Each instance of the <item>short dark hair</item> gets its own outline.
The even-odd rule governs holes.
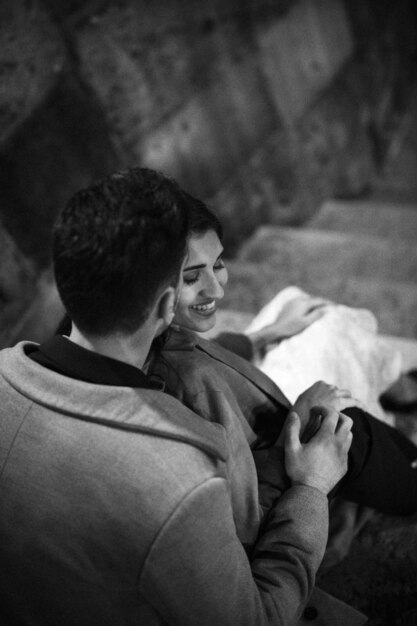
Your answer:
[[[211,230],[215,231],[221,241],[223,237],[223,231],[221,223],[215,213],[202,201],[192,196],[187,192],[183,192],[186,200],[187,215],[188,221],[188,235],[202,235]]]
[[[145,321],[160,290],[177,280],[186,251],[187,225],[188,221],[184,193],[174,181],[158,172],[145,168],[132,168],[109,176],[74,195],[70,200],[58,219],[53,233],[53,256],[55,276],[58,290],[69,315],[79,329],[94,335],[103,335],[117,332],[125,334],[136,331]]]

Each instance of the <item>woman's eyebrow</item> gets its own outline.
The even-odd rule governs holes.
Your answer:
[[[183,269],[183,272],[199,269],[204,268],[205,266],[205,264],[201,264],[199,265],[198,265],[187,267]]]
[[[190,266],[183,269],[183,272],[199,269],[206,267],[206,264],[200,264],[198,265]],[[224,250],[223,248],[216,260],[216,262],[222,257]]]

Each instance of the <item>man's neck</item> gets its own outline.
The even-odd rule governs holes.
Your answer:
[[[84,348],[105,356],[127,363],[136,367],[142,370],[149,352],[153,338],[153,334],[148,332],[146,328],[141,329],[130,336],[122,335],[96,336],[87,335],[83,333],[73,324],[69,339],[78,345]]]

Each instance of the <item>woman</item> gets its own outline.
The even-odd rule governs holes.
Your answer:
[[[251,448],[258,470],[269,487],[274,484],[270,470],[275,478],[280,474],[281,487],[285,487],[285,474],[281,473],[282,467],[278,438],[284,420],[288,412],[289,402],[274,383],[251,364],[212,341],[207,341],[195,334],[206,332],[215,326],[217,303],[223,296],[228,277],[223,259],[222,232],[217,218],[199,201],[187,196],[190,212],[190,231],[187,260],[183,272],[183,285],[179,298],[174,324],[161,351],[154,353],[148,371],[164,378],[167,392],[175,396],[203,418],[221,423],[233,440],[239,441],[234,424],[238,424]],[[310,410],[313,406],[330,404],[339,411],[343,410],[354,419],[353,437],[348,474],[339,486],[337,493],[359,504],[366,505],[390,514],[409,514],[417,511],[417,474],[409,464],[417,458],[417,448],[396,431],[364,412],[347,391],[318,382],[301,394],[293,406],[301,418],[302,428],[313,427],[309,421]],[[232,468],[236,475],[236,482],[242,486],[245,460],[241,468]],[[268,507],[268,497],[261,491],[261,503]],[[243,487],[239,495],[244,501],[245,495]],[[281,469],[271,470],[276,462]],[[308,438],[308,428],[304,436]]]

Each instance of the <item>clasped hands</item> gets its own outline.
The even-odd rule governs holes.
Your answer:
[[[353,397],[349,390],[340,388],[335,385],[331,385],[323,381],[318,381],[300,394],[293,406],[293,410],[297,413],[301,421],[301,431],[303,434],[310,420],[310,412],[311,408],[316,406],[325,407],[329,409],[333,409],[340,412],[349,407],[357,407],[364,410],[365,408],[361,401]]]
[[[321,419],[316,433],[312,435],[311,439],[304,444],[300,439],[301,422],[298,415],[293,410],[288,414],[284,429],[285,469],[293,485],[304,485],[316,488],[327,495],[346,473],[348,465],[348,452],[352,442],[352,435],[351,430],[353,423],[352,419],[336,410],[324,407],[315,407],[315,411],[320,414]]]
[[[288,417],[282,435],[285,452],[285,468],[292,484],[302,484],[315,487],[326,494],[336,485],[347,471],[347,456],[352,440],[351,430],[353,423],[352,419],[340,412],[348,407],[356,406],[364,408],[358,400],[352,397],[349,391],[326,383],[322,381],[318,381],[300,395]]]

